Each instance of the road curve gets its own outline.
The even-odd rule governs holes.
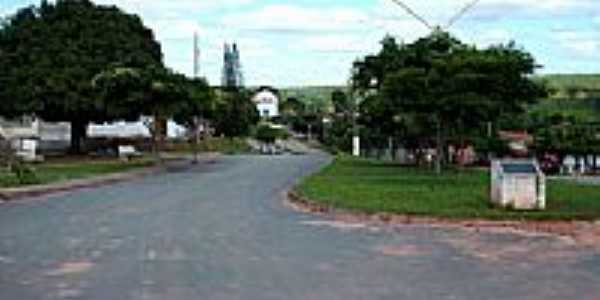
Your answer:
[[[79,299],[117,300],[122,299],[257,299],[346,299],[545,299],[600,299],[600,253],[592,249],[582,249],[562,239],[497,232],[479,233],[450,229],[436,229],[414,226],[382,228],[340,224],[291,211],[282,205],[282,193],[303,176],[317,170],[330,159],[323,154],[271,157],[249,156],[224,157],[212,164],[114,185],[0,205],[0,300]]]

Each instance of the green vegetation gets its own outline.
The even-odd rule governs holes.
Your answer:
[[[256,129],[255,138],[260,141],[266,143],[275,143],[279,139],[285,140],[289,138],[289,134],[286,129],[282,128],[274,127],[269,124],[260,124]]]
[[[15,187],[24,185],[39,184],[46,184],[63,182],[76,179],[81,179],[110,174],[124,172],[136,169],[152,166],[153,161],[145,159],[141,159],[126,163],[118,161],[85,161],[61,163],[48,163],[39,165],[34,167],[35,173],[35,179],[25,183],[19,182],[19,180],[13,173],[5,172],[0,172],[0,187]]]
[[[229,88],[220,92],[218,99],[213,112],[214,116],[212,124],[218,135],[223,135],[229,137],[246,137],[250,135],[252,127],[258,123],[260,117],[255,104],[251,100],[252,95],[249,90],[233,88]]]
[[[0,53],[10,53],[10,55],[0,55],[0,98],[2,102],[0,109],[0,115],[10,117],[20,117],[24,115],[36,115],[47,121],[67,121],[72,123],[72,149],[80,153],[80,143],[86,136],[86,125],[91,121],[103,122],[132,116],[128,111],[107,109],[98,94],[93,91],[92,82],[94,77],[104,72],[109,72],[123,68],[145,68],[151,66],[163,67],[161,46],[155,39],[152,31],[146,27],[138,16],[127,14],[115,6],[97,5],[88,0],[64,0],[53,2],[44,0],[37,6],[26,7],[3,20],[0,26]],[[135,104],[123,103],[121,108],[137,109],[144,107],[142,103]]]
[[[286,99],[293,98],[299,100],[307,106],[323,107],[321,108],[326,109],[331,106],[330,97],[333,92],[339,89],[343,89],[346,87],[324,86],[310,86],[308,87],[293,87],[285,88],[280,90],[283,98]]]
[[[538,78],[546,82],[550,88],[556,91],[557,96],[563,95],[567,95],[569,90],[573,90],[574,89],[582,91],[600,91],[600,74],[552,74],[550,75],[539,76]]]
[[[537,220],[587,220],[600,219],[600,188],[561,181],[548,181],[548,211],[532,212],[517,212],[492,207],[489,203],[489,176],[486,171],[476,170],[447,170],[440,176],[436,176],[433,171],[413,168],[406,168],[391,164],[347,157],[338,157],[332,164],[319,173],[305,180],[297,189],[305,197],[321,204],[359,212],[374,213],[380,212],[420,216],[429,216],[447,218],[524,219]]]
[[[559,115],[568,119],[574,119],[583,122],[596,122],[600,121],[600,114],[598,113],[600,109],[600,99],[596,98],[572,99],[562,99],[555,98],[551,99],[544,99],[529,108],[529,114],[534,115],[552,117],[552,116]]]

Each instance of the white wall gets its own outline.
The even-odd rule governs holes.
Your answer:
[[[142,120],[135,122],[127,122],[123,121],[101,124],[90,124],[88,127],[88,136],[91,137],[134,138],[134,137],[147,138],[151,137],[151,133]],[[177,138],[184,137],[187,131],[185,127],[179,125],[170,119],[167,123],[167,138]]]
[[[255,95],[253,98],[253,102],[257,105],[257,109],[261,117],[275,117],[279,116],[279,98],[272,92],[267,90],[263,90]]]

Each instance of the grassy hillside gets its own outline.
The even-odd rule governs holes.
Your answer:
[[[555,98],[566,98],[567,90],[573,88],[582,91],[592,91],[596,90],[600,92],[600,74],[551,74],[549,75],[541,75],[537,77],[538,80],[545,81],[549,86],[556,91]],[[331,93],[337,89],[344,89],[347,87],[341,86],[308,86],[306,87],[298,87],[282,88],[281,90],[284,98],[293,97],[308,101],[312,99],[324,99],[329,100]],[[579,94],[578,98],[586,98],[584,94]]]
[[[581,120],[594,121],[600,120],[600,74],[553,74],[549,75],[541,75],[535,78],[546,83],[555,91],[550,98],[542,101],[530,109],[535,112],[546,114],[560,113],[566,115],[574,116]],[[306,87],[299,87],[281,88],[283,99],[294,97],[310,105],[331,107],[331,95],[335,90],[340,89],[344,90],[347,87],[341,86],[310,86]],[[575,90],[575,93],[568,91]]]
[[[600,74],[556,74],[552,75],[546,75],[539,77],[544,80],[553,88],[559,91],[565,91],[570,88],[580,89],[587,90],[600,90]]]
[[[313,105],[317,107],[327,108],[331,108],[331,96],[334,91],[339,90],[344,90],[346,87],[338,86],[340,87],[332,86],[311,86],[307,87],[297,87],[285,88],[280,90],[282,94],[283,99],[296,98],[301,101],[305,103],[309,106]]]
[[[338,89],[345,89],[345,87],[327,86],[309,86],[305,87],[294,87],[281,89],[282,94],[285,98],[290,97],[295,97],[301,100],[320,99],[325,99],[329,100],[333,92]]]
[[[552,95],[547,99],[532,107],[532,111],[535,112],[549,115],[556,114],[561,114],[564,116],[572,116],[582,121],[587,121],[591,122],[600,121],[600,74],[555,74],[553,75],[546,75],[538,77],[538,79],[544,81],[553,91]]]

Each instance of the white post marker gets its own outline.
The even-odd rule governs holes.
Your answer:
[[[360,157],[360,152],[361,148],[360,141],[360,137],[358,136],[354,136],[353,139],[353,156],[358,157]]]

